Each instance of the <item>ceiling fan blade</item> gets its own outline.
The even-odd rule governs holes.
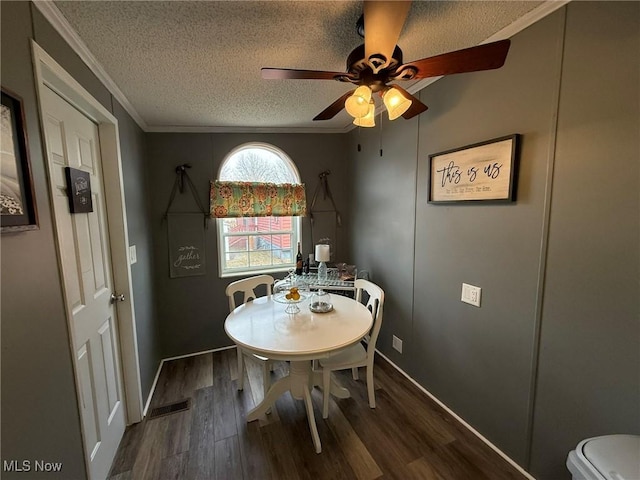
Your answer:
[[[333,80],[342,77],[350,77],[349,73],[341,72],[335,72],[291,69],[270,68],[261,68],[262,79],[274,79],[278,80],[287,79],[308,79],[329,80]]]
[[[485,70],[500,68],[504,64],[510,45],[510,39],[499,41],[443,54],[407,63],[402,65],[397,68],[396,73],[401,72],[408,68],[412,68],[418,70],[410,79],[418,79]]]
[[[364,30],[365,56],[375,73],[389,64],[392,58],[393,53],[411,5],[411,1],[364,1]]]
[[[398,90],[408,99],[412,101],[412,103],[408,110],[401,115],[404,118],[408,120],[422,113],[429,108],[417,98],[401,87],[396,84],[391,85]]]
[[[354,89],[343,95],[335,101],[328,107],[315,117],[314,117],[313,121],[322,120],[327,120],[332,118],[344,108],[346,99],[356,90]]]

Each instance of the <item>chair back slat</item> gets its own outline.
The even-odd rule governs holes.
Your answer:
[[[367,309],[371,312],[373,319],[373,324],[367,339],[367,356],[373,355],[375,351],[375,347],[382,323],[384,299],[384,291],[377,285],[367,280],[361,279],[355,279],[356,297],[356,301],[362,303],[363,293],[365,291],[368,297],[366,305]]]
[[[226,289],[225,292],[228,297],[229,305],[229,310],[232,311],[237,307],[235,300],[235,294],[241,291],[243,300],[242,305],[257,298],[255,289],[263,284],[266,288],[266,296],[271,298],[272,292],[272,286],[274,282],[274,278],[272,276],[264,274],[251,277],[235,281],[229,284]]]

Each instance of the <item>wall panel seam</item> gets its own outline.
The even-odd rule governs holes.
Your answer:
[[[544,293],[548,251],[549,233],[551,217],[551,209],[558,128],[558,121],[562,81],[566,32],[567,5],[562,10],[561,30],[558,41],[558,53],[556,61],[557,73],[553,103],[553,113],[550,124],[550,136],[547,157],[547,166],[540,249],[536,291],[536,299],[534,316],[532,355],[531,359],[529,396],[527,404],[526,446],[525,463],[527,470],[531,472],[531,460],[533,441],[534,418],[537,389],[540,352],[540,341],[542,321],[542,312],[544,301]]]
[[[413,250],[412,255],[413,259],[412,266],[413,264],[411,290],[411,316],[410,327],[411,337],[414,337],[415,302],[416,263],[417,239],[417,234],[418,186],[418,175],[420,156],[420,136],[421,116],[418,115],[417,119],[416,136],[416,153],[414,175],[414,207],[413,238]],[[412,343],[409,344],[410,349],[414,348]],[[420,99],[422,102],[422,94],[420,91]]]

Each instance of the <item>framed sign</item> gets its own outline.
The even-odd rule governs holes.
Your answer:
[[[170,278],[176,278],[190,276],[205,275],[205,235],[203,218],[203,214],[199,212],[197,213],[171,213],[167,214],[169,255],[169,266]]]
[[[90,180],[90,173],[71,167],[65,167],[65,173],[67,185],[67,192],[69,203],[70,213],[88,213],[93,211],[92,204],[92,200]]]
[[[1,233],[34,230],[38,228],[35,194],[31,173],[31,168],[27,145],[27,139],[22,102],[20,98],[2,88],[1,96],[0,129],[0,205]]]
[[[428,203],[472,202],[479,201],[510,202],[515,201],[517,177],[517,163],[519,151],[520,134],[515,134],[435,154],[429,156],[429,167],[430,173]]]

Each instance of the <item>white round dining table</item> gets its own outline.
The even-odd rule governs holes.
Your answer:
[[[373,322],[372,315],[364,305],[350,298],[339,295],[331,295],[333,310],[327,313],[314,313],[309,310],[309,299],[298,304],[300,309],[300,313],[290,314],[285,312],[286,305],[274,300],[273,296],[259,298],[239,306],[227,316],[224,327],[229,338],[246,351],[276,360],[290,361],[289,374],[275,382],[269,389],[262,402],[247,414],[247,422],[255,420],[268,411],[280,395],[289,390],[294,398],[304,400],[310,429],[316,452],[321,453],[321,445],[316,425],[310,391],[315,386],[322,386],[322,377],[320,372],[312,372],[311,360],[324,358],[333,353],[357,343],[370,331]],[[348,391],[331,382],[331,393],[342,398],[350,396]]]

